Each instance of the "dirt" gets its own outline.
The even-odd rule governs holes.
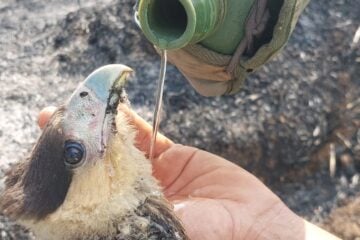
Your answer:
[[[342,237],[346,239],[360,240],[360,198],[349,203],[344,206],[334,210],[329,217],[323,224],[326,229],[340,236],[344,236]]]
[[[323,225],[345,239],[352,239],[360,233],[352,226],[356,211],[341,209],[354,209],[360,206],[360,94],[360,42],[356,43],[355,34],[360,28],[359,2],[355,0],[340,0],[336,1],[318,0],[312,2],[301,17],[294,33],[284,51],[258,71],[249,77],[242,91],[235,95],[207,99],[197,94],[174,66],[169,66],[165,90],[163,120],[160,127],[162,132],[177,142],[198,147],[220,155],[242,166],[260,178],[285,201],[287,205],[297,213],[315,223]],[[26,156],[40,132],[36,125],[36,118],[40,109],[49,105],[59,105],[86,76],[97,67],[111,63],[123,63],[133,67],[136,72],[128,84],[128,93],[134,109],[147,120],[151,120],[157,76],[159,67],[159,58],[133,21],[133,0],[103,1],[97,0],[79,1],[2,0],[0,4],[0,90],[0,179],[3,179],[3,172],[10,164]],[[0,239],[29,239],[27,232],[0,215]],[[329,172],[330,155],[335,156],[336,167],[333,178]],[[345,226],[337,231],[335,227],[340,221]],[[337,214],[345,210],[347,214]]]

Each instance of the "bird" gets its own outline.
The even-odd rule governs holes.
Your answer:
[[[129,104],[125,89],[125,82],[132,69],[122,64],[112,64],[101,67],[89,75],[76,89],[70,97],[51,117],[30,153],[29,157],[15,164],[6,174],[5,189],[0,197],[0,212],[13,219],[33,232],[37,239],[65,240],[70,239],[123,240],[167,239],[172,240],[188,239],[180,220],[176,216],[171,205],[165,198],[157,181],[152,175],[151,163],[141,151],[136,148],[135,143],[136,130],[129,122],[124,112],[118,109],[119,104]]]

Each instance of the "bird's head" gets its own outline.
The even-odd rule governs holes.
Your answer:
[[[53,236],[60,234],[65,236],[74,232],[89,231],[112,231],[108,219],[126,215],[133,208],[134,208],[149,195],[158,191],[157,185],[151,176],[151,166],[142,153],[134,147],[135,130],[128,124],[125,113],[117,110],[118,104],[126,104],[127,98],[124,89],[125,80],[131,69],[123,65],[108,65],[97,70],[78,86],[67,102],[54,113],[41,135],[31,153],[30,157],[20,162],[10,170],[6,182],[6,188],[0,199],[0,211],[29,227],[40,235]]]

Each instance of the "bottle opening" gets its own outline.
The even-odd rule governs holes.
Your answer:
[[[184,7],[179,0],[153,0],[149,7],[148,16],[148,23],[150,28],[156,35],[159,41],[163,41],[170,42],[179,39],[185,32],[187,28],[187,15],[186,11]]]

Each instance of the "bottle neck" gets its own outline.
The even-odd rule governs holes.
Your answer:
[[[201,41],[213,33],[222,22],[224,18],[226,9],[224,0],[140,0],[138,11],[138,15],[141,28],[148,40],[161,49],[179,49],[189,44],[193,44]]]

